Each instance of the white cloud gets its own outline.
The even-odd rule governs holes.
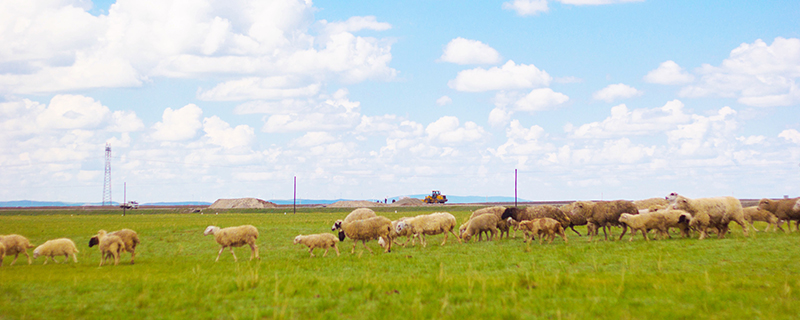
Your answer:
[[[542,88],[540,89],[535,89],[517,101],[514,105],[516,111],[527,111],[529,112],[547,110],[553,107],[564,103],[568,101],[569,97],[561,93],[555,92],[549,88]]]
[[[767,140],[765,136],[758,135],[760,136],[751,136],[747,137],[741,136],[743,137],[737,137],[736,139],[745,145],[757,145],[763,143]]]
[[[505,107],[499,106],[490,111],[490,112],[488,121],[490,125],[494,127],[498,127],[502,126],[506,124],[511,120],[511,116],[514,112],[508,111]]]
[[[209,138],[209,143],[223,147],[227,149],[249,146],[255,139],[254,129],[246,125],[240,125],[233,128],[226,122],[216,116],[203,119],[203,129],[205,133],[205,137]]]
[[[444,116],[426,127],[425,132],[430,139],[445,144],[455,144],[480,140],[486,135],[485,130],[473,122],[468,121],[461,127],[458,118],[450,116]]]
[[[517,15],[524,16],[536,15],[540,12],[546,12],[549,10],[548,7],[547,0],[513,0],[515,1],[504,2],[501,7],[506,10],[511,10],[516,11]]]
[[[794,38],[787,39],[778,36],[770,46],[760,39],[751,44],[745,43],[731,51],[730,57],[722,61],[721,65],[717,67],[705,64],[694,72],[702,75],[698,83],[681,89],[680,96],[695,97],[715,96],[733,98],[737,98],[740,103],[756,107],[790,106],[800,103],[800,92],[797,82],[800,77],[800,39]]]
[[[671,59],[660,64],[658,68],[647,73],[644,78],[644,81],[651,83],[670,85],[678,85],[690,83],[694,80],[694,76],[687,72]]]
[[[436,102],[437,105],[442,106],[447,105],[452,103],[452,99],[448,96],[445,95],[437,99]]]
[[[793,143],[800,144],[800,132],[794,129],[786,129],[788,130],[784,130],[777,136]]]
[[[671,152],[675,152],[680,155],[696,157],[700,158],[709,154],[717,154],[721,150],[724,152],[730,152],[734,147],[733,142],[735,142],[734,132],[739,126],[735,118],[736,111],[726,106],[722,108],[714,115],[710,116],[692,115],[692,123],[678,125],[677,129],[667,132],[668,142],[670,144]]]
[[[348,92],[346,89],[341,89],[324,101],[313,106],[308,112],[300,113],[275,114],[269,117],[262,128],[263,132],[285,132],[308,131],[321,131],[342,130],[354,128],[361,122],[360,103],[351,101],[347,98]]]
[[[577,5],[599,5],[614,4],[621,3],[638,2],[642,2],[646,0],[555,0],[564,4]]]
[[[611,102],[615,100],[631,98],[632,97],[642,95],[642,92],[630,86],[621,83],[610,85],[592,94],[595,100],[602,100],[607,102]]]
[[[110,110],[99,102],[92,98],[78,95],[57,95],[52,98],[48,107],[37,118],[38,125],[45,128],[66,129],[95,129],[110,118],[111,114]]]
[[[295,139],[291,145],[296,146],[301,148],[305,148],[317,146],[334,142],[336,139],[334,136],[327,132],[319,132],[311,131],[313,132],[308,132],[300,138]]]
[[[253,77],[229,81],[217,85],[213,88],[208,90],[198,92],[198,98],[202,100],[212,101],[262,100],[260,99],[275,100],[311,96],[316,95],[320,89],[320,84],[310,84],[306,86],[297,87],[296,82],[281,76],[260,78]]]
[[[488,45],[476,40],[465,39],[460,37],[450,41],[446,46],[440,60],[446,62],[454,63],[463,65],[468,64],[496,64],[501,62],[501,56],[497,51]]]
[[[454,79],[448,82],[449,87],[459,91],[475,92],[479,92],[495,90],[516,89],[546,87],[552,81],[552,77],[546,72],[537,68],[533,65],[517,64],[510,60],[501,67],[493,67],[487,70],[482,68],[478,68],[460,71]]]
[[[202,110],[197,106],[193,104],[189,104],[179,109],[175,110],[168,108],[164,110],[162,117],[162,121],[157,123],[153,127],[154,131],[151,135],[152,139],[163,141],[181,141],[190,139],[194,137],[199,129],[203,126],[200,119],[202,115]]]
[[[576,138],[589,138],[594,139],[618,136],[643,135],[652,134],[662,132],[676,128],[676,126],[690,122],[692,118],[691,115],[685,114],[683,110],[684,104],[676,99],[659,108],[649,109],[639,109],[629,110],[625,104],[618,105],[611,108],[611,115],[602,121],[588,123],[575,128],[569,125],[566,131]]]

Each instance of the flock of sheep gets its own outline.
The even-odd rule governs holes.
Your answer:
[[[410,240],[414,246],[418,238],[423,248],[428,244],[425,236],[446,234],[440,245],[445,245],[451,233],[459,242],[472,240],[475,235],[480,242],[485,234],[488,240],[509,235],[510,229],[523,231],[526,244],[538,236],[540,245],[546,237],[550,244],[558,234],[567,242],[566,229],[571,229],[580,236],[574,226],[586,225],[590,241],[602,230],[607,241],[611,226],[622,228],[621,240],[630,227],[632,241],[636,233],[641,232],[645,240],[649,240],[648,232],[655,231],[658,238],[671,237],[669,230],[676,227],[683,237],[690,237],[692,231],[698,232],[698,239],[704,239],[713,231],[722,239],[728,231],[730,222],[735,222],[742,227],[744,235],[748,236],[754,220],[769,223],[764,231],[782,229],[781,224],[787,221],[791,232],[791,221],[795,221],[795,230],[800,224],[800,198],[773,200],[765,198],[760,200],[757,206],[743,208],[739,200],[732,197],[723,197],[690,199],[672,192],[667,197],[633,201],[622,200],[610,201],[580,201],[559,207],[548,205],[530,206],[521,208],[497,206],[484,208],[474,211],[466,222],[461,225],[455,234],[456,219],[451,213],[439,212],[390,220],[367,208],[355,209],[342,220],[336,220],[331,231],[338,231],[338,236],[328,233],[295,236],[294,243],[307,246],[312,257],[314,248],[324,249],[323,258],[331,247],[339,254],[337,243],[349,238],[353,240],[352,254],[359,241],[371,253],[366,241],[377,240],[385,252],[390,252],[393,242],[405,247]],[[101,253],[100,267],[110,258],[117,265],[122,252],[131,252],[131,264],[134,263],[136,246],[140,243],[137,233],[129,228],[111,232],[101,230],[90,239],[89,247],[98,246]],[[238,260],[232,248],[250,245],[251,259],[260,259],[256,242],[259,234],[257,228],[251,225],[223,228],[208,225],[203,235],[213,235],[216,242],[221,246],[215,262],[228,247],[234,259]],[[64,256],[67,263],[71,254],[76,263],[78,250],[73,241],[65,237],[47,241],[33,250],[33,259],[44,256],[44,264],[58,256]],[[0,235],[0,267],[5,256],[14,255],[13,265],[21,252],[33,263],[26,250],[34,247],[24,235]],[[407,238],[402,244],[398,241],[403,237]]]

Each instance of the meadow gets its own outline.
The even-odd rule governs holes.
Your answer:
[[[722,319],[790,319],[800,314],[800,274],[798,270],[800,233],[760,232],[746,238],[734,223],[727,239],[684,239],[674,235],[672,239],[645,242],[639,234],[634,241],[592,241],[568,231],[569,243],[557,238],[552,245],[524,244],[519,233],[516,238],[460,244],[452,235],[445,246],[438,246],[444,236],[430,236],[428,248],[394,246],[392,253],[383,253],[375,240],[367,244],[375,253],[366,252],[360,244],[351,255],[352,239],[340,244],[341,257],[331,250],[327,256],[310,258],[306,247],[291,244],[295,235],[328,232],[334,220],[342,218],[352,209],[302,208],[295,214],[284,209],[231,211],[218,214],[179,213],[173,210],[139,209],[122,216],[120,211],[51,210],[47,212],[0,210],[0,234],[19,233],[38,245],[51,238],[69,237],[79,246],[78,263],[44,265],[41,256],[30,266],[22,255],[14,266],[8,265],[14,257],[6,257],[0,272],[0,319],[83,319],[87,318],[148,319],[178,318],[183,319],[439,319],[495,318],[508,319],[664,319],[687,318]],[[130,254],[124,253],[118,266],[98,266],[101,257],[96,247],[88,248],[88,241],[99,229],[116,230],[123,228],[136,229],[141,240],[134,266],[129,264]],[[251,223],[259,229],[260,260],[249,261],[249,247],[235,249],[240,262],[236,264],[227,250],[214,262],[219,246],[202,232],[208,224],[224,227]],[[442,210],[429,207],[376,208],[379,215],[395,218]],[[446,207],[461,223],[477,207]]]

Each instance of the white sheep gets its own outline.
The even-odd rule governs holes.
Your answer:
[[[415,238],[420,238],[421,246],[426,247],[427,243],[424,235],[436,235],[442,233],[446,234],[443,241],[440,245],[445,245],[448,237],[447,232],[454,235],[459,242],[461,242],[460,238],[453,232],[456,224],[456,219],[452,214],[445,212],[438,212],[425,215],[420,215],[400,221],[396,226],[397,233],[401,233],[405,229],[410,228],[413,233]]]
[[[15,256],[10,265],[13,265],[16,261],[20,253],[24,253],[28,259],[28,263],[31,264],[32,262],[31,257],[27,254],[27,249],[36,247],[34,245],[30,244],[29,240],[23,236],[16,234],[10,234],[8,235],[0,235],[0,243],[2,243],[5,248],[5,255],[9,256],[13,254]]]
[[[464,231],[461,236],[463,241],[469,241],[471,237],[477,234],[479,237],[478,239],[480,242],[482,233],[486,233],[488,241],[491,241],[494,237],[497,232],[497,220],[499,219],[496,215],[490,214],[487,214],[479,216],[473,218],[468,221]],[[489,232],[491,232],[491,236],[489,236]]]
[[[140,241],[136,232],[130,229],[121,229],[107,234],[112,235],[118,236],[124,241],[125,247],[124,251],[131,253],[131,264],[134,264],[135,255],[135,250]],[[94,246],[99,244],[99,240],[97,236],[93,236],[95,237],[90,238],[89,245],[90,248]]]
[[[649,212],[634,215],[626,213],[622,213],[619,218],[620,223],[623,223],[631,228],[631,236],[629,241],[632,241],[637,231],[641,231],[645,240],[649,241],[647,234],[648,229],[656,229],[662,237],[662,240],[667,232],[666,223],[666,219],[664,215],[658,212]]]
[[[65,263],[69,261],[69,255],[72,255],[75,263],[77,263],[77,253],[79,252],[73,241],[67,238],[61,238],[57,239],[49,240],[35,248],[33,252],[33,260],[40,256],[45,256],[44,264],[47,264],[49,257],[54,263],[58,263],[53,257],[62,255],[65,256]]]
[[[669,209],[663,209],[656,211],[652,211],[664,215],[666,221],[667,235],[670,239],[669,228],[678,228],[680,232],[683,237],[690,237],[689,230],[689,225],[692,218],[690,214],[682,210]]]
[[[749,228],[745,225],[740,201],[733,197],[700,198],[696,199],[690,199],[673,192],[666,197],[673,209],[683,210],[692,215],[694,226],[700,231],[700,235],[699,239],[703,239],[708,236],[707,231],[709,227],[716,227],[719,231],[718,237],[722,239],[727,232],[729,223],[733,221],[739,224],[742,228],[745,236],[749,235]],[[696,222],[693,219],[698,218]]]
[[[3,260],[5,255],[5,246],[1,241],[0,244],[0,267],[2,267]]]
[[[762,221],[768,223],[767,227],[764,230],[766,233],[772,225],[773,231],[777,231],[778,224],[779,220],[773,213],[767,210],[763,210],[756,206],[752,206],[743,208],[743,216],[745,221],[747,221],[750,226],[754,230],[758,232],[759,230],[753,225],[753,221]]]
[[[98,246],[101,253],[101,260],[99,266],[102,266],[107,258],[113,258],[115,267],[118,264],[119,260],[120,253],[125,250],[125,245],[123,240],[118,236],[114,235],[110,235],[104,230],[99,230],[97,236],[99,242]]]
[[[393,240],[391,234],[392,223],[388,218],[381,216],[377,216],[371,218],[346,222],[339,220],[335,222],[332,229],[340,231],[339,238],[342,242],[345,237],[353,239],[354,241],[351,253],[355,253],[355,248],[357,241],[361,241],[364,247],[371,253],[373,253],[371,249],[366,246],[366,241],[378,239],[380,245],[384,248],[384,252],[391,252],[391,247]]]
[[[310,256],[314,258],[313,250],[316,248],[325,249],[323,256],[324,258],[328,252],[330,247],[333,247],[335,250],[338,257],[340,255],[337,244],[339,240],[336,235],[328,233],[321,233],[319,234],[303,235],[299,235],[294,238],[294,244],[299,244],[306,245],[309,249]]]
[[[361,220],[370,218],[375,217],[377,216],[375,212],[371,209],[369,208],[357,208],[347,215],[343,221],[344,222],[349,222],[357,220]]]
[[[621,240],[627,231],[627,225],[619,222],[619,218],[622,213],[634,214],[638,214],[638,210],[633,202],[624,200],[617,200],[613,201],[601,201],[595,202],[583,201],[579,201],[573,204],[572,215],[580,215],[585,217],[589,225],[594,224],[597,228],[595,233],[599,233],[599,228],[603,228],[605,239],[608,240],[608,236],[607,227],[610,231],[610,226],[622,226],[623,230],[619,238]],[[588,231],[590,237],[589,241],[592,241],[594,233]]]
[[[221,254],[225,248],[229,248],[235,262],[239,262],[234,252],[233,248],[249,245],[251,249],[251,261],[255,258],[260,259],[256,242],[259,235],[258,230],[253,225],[245,225],[233,227],[221,228],[212,225],[207,227],[204,232],[204,236],[213,235],[215,240],[221,247],[215,262],[217,262]]]
[[[397,230],[397,225],[402,221],[410,217],[403,217],[392,221],[392,226],[390,236],[393,240],[393,243],[405,247],[410,239],[412,242],[411,246],[414,246],[416,238],[413,238],[414,234],[410,228],[405,228],[399,232]],[[397,241],[401,237],[406,237],[406,241],[402,244]]]

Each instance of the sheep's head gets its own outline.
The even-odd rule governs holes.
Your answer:
[[[381,237],[383,236],[379,237],[378,244],[383,248],[385,248],[387,244],[383,237]]]
[[[572,208],[571,213],[574,215],[580,215],[585,217],[589,206],[591,206],[591,202],[577,201],[579,202],[575,202]]]
[[[99,245],[99,240],[98,236],[93,236],[95,237],[90,238],[89,242],[89,246],[90,248],[96,245]]]
[[[672,209],[677,210],[681,210],[689,212],[691,209],[689,202],[689,199],[688,199],[684,197],[678,197],[672,205]]]
[[[623,223],[628,224],[632,215],[627,213],[622,213],[619,218],[619,222]]]
[[[403,229],[407,228],[409,226],[404,222],[406,221],[401,221],[397,224],[396,231],[397,233],[401,233]]]
[[[765,198],[764,198],[760,200],[758,204],[758,208],[766,210],[767,209],[771,206],[772,202],[772,200]]]
[[[39,258],[40,253],[39,250],[41,249],[37,248],[33,251],[33,257],[31,258],[35,260],[38,256]]]
[[[691,216],[687,213],[683,213],[679,216],[678,223],[685,224],[690,222],[691,218]]]
[[[218,229],[219,231],[219,227],[213,226],[209,226],[205,229],[204,234],[204,236],[211,234],[213,235]]]
[[[295,237],[293,243],[296,244],[300,243],[300,238],[301,240],[302,235],[299,235]]]
[[[331,230],[333,231],[337,230],[341,230],[342,220],[338,220],[332,225]]]
[[[679,193],[673,192],[669,194],[665,197],[665,198],[668,202],[672,204],[673,203],[676,201],[679,195],[677,194]]]

